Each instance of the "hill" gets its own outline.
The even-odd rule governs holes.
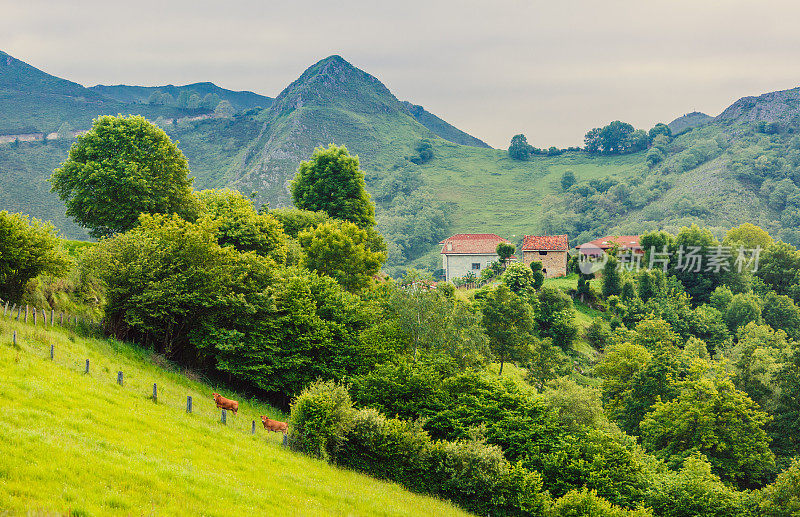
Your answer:
[[[101,85],[93,86],[88,89],[99,93],[106,97],[128,104],[148,104],[154,93],[168,94],[177,100],[183,91],[188,96],[195,94],[202,98],[208,95],[217,95],[219,99],[229,101],[237,111],[244,111],[257,108],[268,108],[274,99],[248,91],[234,91],[222,88],[210,82],[201,82],[179,86],[170,85],[149,87],[141,86],[115,85],[111,86]]]
[[[669,127],[673,135],[677,135],[697,127],[713,122],[714,118],[704,113],[695,111],[677,118],[668,124]]]
[[[227,425],[219,424],[220,414],[211,401],[211,392],[225,390],[189,378],[147,351],[117,342],[86,338],[66,329],[35,327],[2,319],[0,323],[0,393],[5,401],[0,413],[0,508],[13,514],[33,513],[83,515],[156,513],[160,515],[264,515],[272,512],[293,515],[467,515],[450,504],[404,491],[395,484],[380,482],[283,449],[279,434],[266,433],[259,423],[255,435],[250,435],[250,423],[262,413],[276,419],[282,415],[255,400],[242,399],[238,416],[228,415]],[[193,396],[193,413],[185,413],[186,395]],[[152,404],[152,383],[158,385],[158,404]],[[116,384],[116,371],[124,372],[124,387]],[[12,331],[18,331],[18,348],[12,346]],[[90,359],[90,375],[84,374],[84,360]],[[55,361],[49,360],[49,345],[54,344]]]
[[[74,129],[84,129],[89,127],[91,120],[99,115],[125,113],[129,110],[126,104],[105,96],[74,82],[53,76],[15,58],[0,50],[0,135],[7,135],[31,133],[56,132],[65,121]],[[196,113],[198,110],[184,110],[163,106],[142,106],[137,108],[137,112],[150,118],[184,116]]]
[[[481,140],[458,129],[432,113],[429,112],[419,105],[404,101],[403,103],[406,108],[416,120],[443,139],[457,144],[476,147],[488,148],[492,147]]]

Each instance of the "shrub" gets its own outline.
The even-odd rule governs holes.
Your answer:
[[[291,415],[289,424],[291,429],[291,448],[316,457],[328,459],[336,457],[337,450],[354,424],[355,412],[346,386],[332,381],[316,381],[305,389],[291,405]]]
[[[597,495],[595,491],[585,489],[581,490],[574,490],[569,492],[554,502],[549,509],[547,515],[554,517],[642,517],[651,516],[653,513],[646,509],[628,510],[621,508],[610,503]]]
[[[397,482],[413,491],[430,493],[447,499],[464,508],[481,515],[542,515],[547,501],[541,491],[541,479],[538,474],[510,464],[504,457],[500,448],[475,439],[456,441],[432,441],[429,435],[417,424],[386,418],[375,410],[365,409],[355,415],[353,425],[335,459],[339,465],[359,470],[379,478]]]

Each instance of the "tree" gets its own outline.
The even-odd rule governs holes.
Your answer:
[[[496,252],[499,258],[500,262],[504,265],[506,265],[508,261],[515,251],[515,247],[512,243],[500,242],[496,248]]]
[[[672,257],[675,275],[692,298],[692,302],[696,305],[707,302],[712,292],[721,283],[722,273],[708,268],[707,257],[711,256],[720,244],[709,230],[694,224],[690,227],[682,227],[675,240],[676,251],[680,252]],[[692,250],[704,260],[698,271],[687,257]],[[678,267],[677,260],[683,260],[682,267]],[[677,257],[682,249],[684,254],[681,258]]]
[[[251,200],[237,191],[226,189],[201,191],[198,195],[201,205],[201,211],[217,224],[216,235],[220,246],[232,246],[241,251],[252,251],[260,255],[272,257],[278,263],[285,262],[287,254],[287,237],[283,232],[279,221],[267,214],[260,214],[255,211]]]
[[[736,389],[730,379],[723,377],[702,378],[686,384],[677,398],[668,402],[656,402],[654,409],[641,424],[644,446],[658,457],[669,462],[677,463],[697,452],[706,455],[715,473],[725,481],[731,481],[742,487],[757,487],[767,480],[774,470],[775,462],[764,427],[770,419],[746,394]]]
[[[786,360],[789,347],[785,333],[781,330],[776,331],[766,325],[758,325],[752,322],[739,329],[737,343],[727,354],[734,367],[733,381],[736,387],[748,394],[760,407],[773,413],[776,405],[779,386],[779,376]]]
[[[518,134],[512,137],[508,151],[509,155],[512,159],[524,161],[529,160],[531,152],[531,147],[528,143],[524,134]]]
[[[575,184],[577,180],[575,175],[572,170],[567,170],[562,174],[560,182],[563,191],[567,191],[571,186]]]
[[[800,460],[794,459],[789,467],[780,474],[774,482],[761,490],[752,494],[757,507],[753,513],[763,517],[794,517],[800,514]]]
[[[373,230],[369,231],[361,228],[352,222],[332,220],[321,224],[312,229],[303,230],[298,235],[298,239],[305,253],[304,264],[308,269],[315,271],[319,274],[329,276],[350,291],[358,291],[367,287],[373,276],[377,275],[386,259],[385,244],[379,234]]]
[[[763,297],[763,302],[762,315],[764,322],[773,328],[785,331],[791,338],[796,340],[800,339],[800,310],[790,297],[783,295],[778,295],[771,291]]]
[[[534,281],[534,275],[530,268],[519,262],[515,262],[508,265],[502,276],[502,281],[514,293],[519,294],[524,292],[533,287]]]
[[[200,96],[196,93],[192,93],[189,97],[187,101],[187,105],[186,107],[190,109],[196,109],[200,107],[202,100]]]
[[[180,91],[176,101],[177,106],[181,108],[187,108],[189,103],[190,93],[189,91],[184,89]]]
[[[500,362],[499,375],[501,375],[505,361],[522,361],[528,356],[534,323],[533,311],[529,304],[523,301],[503,283],[486,295],[482,307],[482,324],[489,339],[489,346],[491,351]]]
[[[542,286],[544,284],[545,278],[543,271],[543,264],[539,261],[533,261],[530,263],[530,267],[533,274],[533,283],[532,287],[536,290],[539,290]],[[580,286],[580,278],[579,280],[579,288]]]
[[[761,253],[758,270],[753,274],[777,293],[791,297],[796,303],[800,302],[800,253],[794,247],[789,244],[780,241],[772,244]]]
[[[537,330],[542,337],[550,337],[554,343],[563,349],[568,350],[577,336],[579,328],[575,320],[575,312],[573,303],[571,298],[559,289],[550,287],[543,287],[538,293],[539,306],[535,318]]]
[[[297,174],[291,182],[292,199],[298,208],[314,211],[323,211],[333,218],[352,222],[362,228],[375,226],[375,212],[374,205],[365,189],[364,173],[359,167],[358,157],[350,155],[345,146],[338,147],[332,144],[326,149],[321,147],[316,148],[310,160],[301,162]]]
[[[19,214],[10,214],[6,211],[0,211],[0,298],[17,302],[22,298],[24,288],[28,281],[44,273],[57,275],[63,273],[69,263],[53,225]]]
[[[743,224],[728,231],[723,241],[723,245],[737,247],[741,245],[748,249],[752,249],[758,247],[764,250],[773,244],[773,239],[766,231],[761,228],[750,223],[743,223]]]
[[[315,212],[291,207],[283,207],[267,211],[268,213],[282,224],[283,230],[287,235],[296,239],[300,231],[314,227],[328,220],[328,215],[322,211]]]
[[[654,141],[658,136],[662,135],[668,138],[672,138],[672,134],[669,126],[663,123],[657,123],[654,127],[649,130],[648,135],[650,142]]]
[[[739,328],[744,326],[751,322],[761,323],[761,308],[758,300],[755,296],[748,294],[741,293],[735,295],[732,299],[724,315],[725,322],[730,332],[735,334]]]
[[[67,214],[82,226],[90,229],[90,234],[95,237],[107,236],[134,228],[141,213],[158,214],[175,214],[191,219],[196,211],[196,200],[192,193],[187,160],[165,132],[140,116],[117,117],[103,116],[96,119],[91,130],[78,138],[70,149],[68,159],[51,175],[52,191],[57,192],[67,207]]]
[[[633,135],[634,131],[633,125],[619,121],[615,121],[601,128],[596,128],[586,133],[585,138],[586,148],[588,152],[599,152],[602,154],[622,154],[631,150],[639,150],[638,148],[643,137],[646,141],[646,133],[642,136],[641,134]],[[635,145],[637,148],[632,149]]]
[[[231,118],[235,115],[236,111],[232,104],[228,100],[223,100],[218,103],[214,109],[214,113],[216,117],[221,118]]]
[[[619,261],[613,253],[610,253],[607,260],[602,269],[602,294],[605,299],[611,296],[619,296],[622,291],[622,275],[619,266]]]
[[[648,166],[652,168],[653,167],[664,160],[665,156],[663,152],[659,149],[655,147],[652,147],[645,156],[645,160]]]

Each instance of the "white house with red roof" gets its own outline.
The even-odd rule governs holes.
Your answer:
[[[471,272],[477,276],[490,264],[499,260],[496,250],[498,243],[509,243],[511,242],[495,234],[456,234],[440,242],[442,246],[441,255],[446,280],[450,281],[454,278],[465,277]]]
[[[537,261],[542,263],[542,271],[546,278],[565,276],[567,272],[568,251],[569,249],[568,240],[568,235],[549,235],[541,236],[525,235],[522,247],[522,259],[524,264],[529,265],[533,262]]]

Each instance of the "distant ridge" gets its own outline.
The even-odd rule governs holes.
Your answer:
[[[771,92],[756,96],[749,96],[739,99],[723,111],[716,119],[722,121],[747,122],[762,121],[772,122],[794,118],[800,116],[800,87],[791,89]]]
[[[694,128],[705,125],[714,121],[715,118],[701,112],[695,111],[677,118],[668,124],[669,127],[673,135],[677,135]]]
[[[416,120],[445,140],[458,144],[476,147],[491,148],[487,143],[453,126],[437,116],[425,110],[422,106],[413,104],[407,101],[403,101],[404,105]]]
[[[157,91],[171,94],[175,99],[183,91],[203,97],[208,94],[217,94],[221,100],[228,100],[238,112],[256,108],[267,108],[271,106],[273,99],[250,91],[235,91],[222,88],[211,82],[199,82],[180,86],[170,85],[158,86],[106,85],[98,85],[88,88],[91,90],[121,102],[140,104],[146,103],[151,95]]]

